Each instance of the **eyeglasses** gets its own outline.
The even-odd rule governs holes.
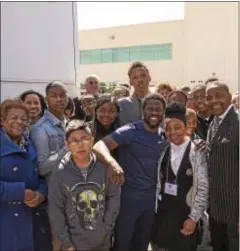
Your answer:
[[[80,140],[75,139],[75,140],[69,141],[67,142],[73,146],[81,145],[81,144],[85,145],[89,144],[92,138],[88,137],[90,138],[84,138]]]

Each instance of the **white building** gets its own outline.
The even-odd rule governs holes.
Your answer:
[[[45,88],[46,84],[54,80],[60,80],[67,84],[71,95],[76,91],[78,59],[78,45],[77,38],[78,34],[76,8],[76,3],[68,2],[2,2],[1,5],[1,100],[7,97],[13,97],[28,89],[33,89],[43,93]]]
[[[232,91],[237,91],[239,82],[238,77],[238,2],[185,2],[185,16],[184,20],[124,26],[80,31],[79,34],[80,61],[79,70],[79,80],[82,83],[87,75],[93,73],[97,74],[103,82],[128,82],[127,72],[131,62],[137,60],[143,61],[150,70],[152,78],[152,86],[161,81],[168,81],[176,86],[187,85],[191,86],[199,82],[203,82],[214,73],[223,81],[227,83]]]

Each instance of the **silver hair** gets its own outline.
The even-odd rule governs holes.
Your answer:
[[[96,79],[98,82],[99,84],[100,82],[100,78],[95,74],[89,74],[86,78],[84,84],[86,85],[88,80],[92,78]]]

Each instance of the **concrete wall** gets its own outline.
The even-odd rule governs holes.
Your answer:
[[[172,43],[173,52],[172,53],[173,57],[172,60],[156,61],[147,61],[145,62],[151,73],[153,81],[168,80],[175,84],[182,84],[183,80],[183,21],[172,21],[170,22],[153,23],[149,24],[132,25],[121,27],[116,27],[83,31],[79,32],[79,46],[80,50],[97,49],[130,46]],[[114,63],[83,65],[79,65],[79,79],[81,83],[88,74],[93,73],[98,74],[102,81],[109,81],[128,82],[127,72],[130,64],[130,62],[126,63]],[[108,39],[112,35],[116,36],[114,40]]]
[[[153,83],[166,80],[176,86],[187,85],[191,85],[191,81],[204,81],[215,73],[219,78],[227,83],[234,93],[238,88],[239,83],[238,76],[238,31],[239,33],[238,20],[239,16],[238,9],[238,3],[234,2],[185,2],[185,20],[125,26],[91,30],[79,31],[79,48],[82,50],[119,47],[125,46],[146,45],[166,43],[172,43],[173,47],[173,56],[172,60],[158,61],[147,61],[145,62],[151,72]],[[96,73],[104,81],[109,81],[128,82],[127,73],[130,62],[128,63],[100,64],[92,65],[79,65],[79,80],[83,83],[85,76],[91,73]],[[114,41],[108,38],[113,35],[115,36]]]
[[[237,91],[239,82],[238,79],[238,34],[239,30],[238,25],[238,2],[190,2],[185,5],[185,25],[184,29],[185,35],[185,45],[184,52],[185,50],[184,67],[184,80],[187,84],[192,80],[204,80],[212,75],[212,73],[216,73],[216,76],[227,83],[232,91]]]
[[[75,7],[76,3],[58,2],[3,2],[1,5],[1,99],[11,96],[17,95],[27,89],[35,89],[43,92],[47,82],[54,80],[60,80],[70,85],[70,92],[76,81],[76,66],[78,55],[77,28]]]

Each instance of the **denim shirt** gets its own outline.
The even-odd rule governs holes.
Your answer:
[[[39,169],[40,175],[44,176],[48,180],[51,173],[54,167],[57,166],[62,157],[65,155],[68,150],[64,143],[65,137],[65,130],[67,119],[63,122],[59,121],[54,115],[47,110],[45,110],[43,117],[34,125],[30,133],[30,136],[36,148],[38,156]]]

